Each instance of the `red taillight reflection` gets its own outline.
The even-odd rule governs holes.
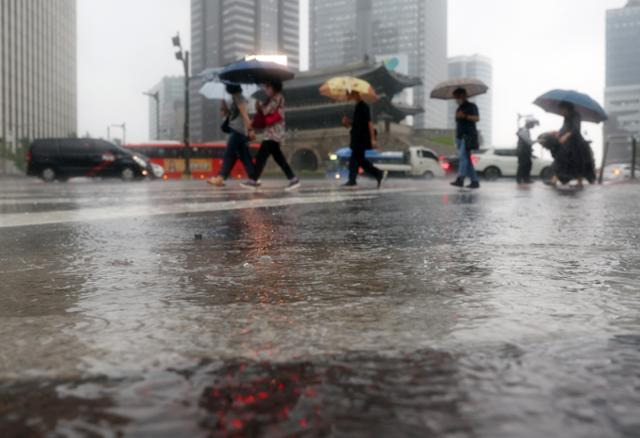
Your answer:
[[[440,165],[442,169],[446,172],[448,172],[452,168],[451,164],[444,156],[440,156],[439,159]]]

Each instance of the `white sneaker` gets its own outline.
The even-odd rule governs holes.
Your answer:
[[[301,187],[301,183],[299,179],[297,177],[290,180],[289,184],[285,189],[285,191],[293,191],[298,189]]]

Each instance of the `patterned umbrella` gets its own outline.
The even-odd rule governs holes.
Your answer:
[[[349,92],[358,92],[363,100],[370,103],[375,102],[379,99],[378,95],[370,84],[363,80],[353,77],[346,76],[342,77],[336,77],[329,80],[319,88],[320,94],[335,101],[347,101]]]

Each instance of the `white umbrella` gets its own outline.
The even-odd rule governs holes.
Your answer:
[[[489,87],[482,81],[475,79],[455,79],[453,80],[449,80],[441,83],[436,86],[431,93],[431,98],[435,99],[448,100],[454,99],[453,93],[460,88],[465,89],[468,97],[472,97],[484,94],[489,90]]]
[[[221,72],[222,68],[216,67],[212,68],[207,68],[197,75],[194,77],[206,81],[218,80],[219,76],[220,71]]]
[[[199,93],[208,99],[213,100],[222,100],[228,97],[226,93],[226,87],[224,83],[212,81],[206,83],[199,91]],[[250,97],[259,90],[259,87],[255,85],[243,85],[243,94],[248,97]]]

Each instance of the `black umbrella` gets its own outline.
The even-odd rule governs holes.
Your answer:
[[[274,80],[286,81],[295,78],[295,73],[286,67],[282,65],[271,62],[261,61],[255,59],[251,60],[243,60],[232,63],[228,65],[220,72],[219,76],[221,80],[241,84],[259,84],[268,82]]]

